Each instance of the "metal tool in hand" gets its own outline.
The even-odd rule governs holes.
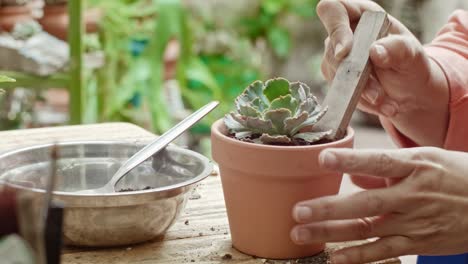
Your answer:
[[[101,188],[78,191],[77,194],[98,194],[111,193],[115,191],[114,187],[120,179],[137,166],[146,160],[166,147],[170,143],[200,120],[218,106],[219,102],[213,101],[196,111],[150,143],[127,160],[112,177],[108,183]]]

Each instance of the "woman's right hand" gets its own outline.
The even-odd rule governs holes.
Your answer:
[[[363,111],[388,118],[398,130],[421,146],[435,146],[442,147],[447,129],[449,113],[448,112],[449,90],[446,78],[440,66],[427,55],[421,44],[403,24],[389,15],[390,25],[389,35],[375,42],[372,46],[370,52],[370,59],[373,65],[373,70],[358,106]],[[384,11],[381,7],[372,1],[362,0],[321,0],[317,7],[317,13],[329,35],[325,42],[325,54],[322,64],[322,71],[326,80],[330,82],[334,77],[338,65],[344,59],[351,49],[353,40],[353,31],[363,13],[368,10],[373,11]]]

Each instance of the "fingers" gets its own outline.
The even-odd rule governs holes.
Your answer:
[[[383,116],[389,118],[393,117],[398,114],[399,110],[398,105],[394,100],[390,99],[387,95],[379,81],[373,76],[371,76],[368,81],[362,95],[362,99],[360,102],[359,107],[367,112],[372,113]]]
[[[334,0],[323,0],[318,3],[317,9],[317,13],[324,26],[326,29],[331,40],[331,44],[334,51],[334,57],[338,59],[342,58],[348,54],[350,50],[352,45],[353,33],[350,26],[350,23],[347,12],[345,8],[341,2]]]
[[[387,185],[385,179],[378,177],[371,176],[357,175],[350,175],[351,181],[356,185],[364,189],[372,189],[383,188],[387,187]]]
[[[299,225],[293,228],[291,232],[291,238],[294,243],[301,245],[328,242],[337,242],[346,241],[361,240],[369,238],[386,236],[391,235],[395,232],[395,224],[390,221],[380,220],[380,217],[367,217],[365,218],[347,220],[325,221],[312,223],[303,225]]]
[[[385,10],[373,1],[363,0],[356,0],[352,1],[346,0],[338,0],[345,8],[347,12],[349,19],[352,24],[357,23],[362,15],[366,11],[378,11],[385,12]],[[411,35],[411,32],[400,22],[396,19],[390,15],[388,15],[390,22],[389,34],[400,34]]]
[[[414,37],[410,36],[394,35],[390,35],[375,42],[372,46],[370,52],[370,58],[374,66],[379,69],[407,70],[411,67],[416,67],[415,61],[422,63],[427,63],[427,59],[424,53],[422,46]]]
[[[398,187],[390,187],[385,189],[378,189],[360,192],[347,196],[328,196],[297,203],[293,209],[293,218],[299,223],[305,223],[321,221],[349,219],[359,218],[382,215],[398,210],[402,207],[402,197],[404,194]]]
[[[319,156],[319,164],[323,167],[328,169],[345,173],[366,175],[371,176],[388,177],[399,178],[406,177],[412,174],[415,169],[427,163],[427,162],[420,160],[413,160],[414,154],[416,150],[409,149],[403,150],[375,150],[369,149],[363,150],[341,149],[324,149]]]
[[[389,237],[384,237],[376,241],[362,245],[342,249],[332,254],[331,261],[334,264],[355,264],[368,263],[400,256],[406,255],[413,246],[413,242],[410,238],[403,236],[387,236]]]

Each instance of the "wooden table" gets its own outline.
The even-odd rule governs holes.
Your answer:
[[[191,193],[187,206],[177,221],[164,236],[147,243],[126,247],[101,249],[81,248],[65,248],[62,255],[62,263],[69,264],[111,263],[115,264],[122,263],[148,264],[153,263],[240,263],[244,264],[257,263],[327,263],[328,253],[340,248],[363,242],[343,243],[328,244],[325,252],[309,259],[297,261],[275,261],[255,258],[241,253],[232,248],[230,238],[228,224],[219,176],[215,174],[198,184],[197,188]],[[146,139],[154,137],[154,135],[136,126],[125,123],[109,123],[105,124],[73,126],[52,128],[46,128],[0,132],[0,152],[10,149],[37,144],[57,141],[90,139],[95,140],[109,140],[114,139],[134,141],[138,139]],[[392,259],[378,263],[400,263],[399,259]]]

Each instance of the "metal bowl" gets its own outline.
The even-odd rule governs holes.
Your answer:
[[[59,144],[59,158],[57,162],[57,182],[54,194],[54,201],[61,201],[65,204],[64,221],[64,242],[69,245],[88,246],[109,246],[124,245],[146,241],[162,234],[169,228],[185,205],[188,193],[195,183],[207,177],[212,172],[212,164],[207,158],[195,152],[175,146],[168,147],[133,170],[117,183],[116,190],[132,188],[140,191],[120,192],[96,195],[92,194],[73,194],[74,191],[96,188],[103,186],[124,161],[145,145],[143,144],[104,141],[68,142]],[[51,144],[10,151],[0,155],[0,180],[20,192],[31,193],[42,197],[49,174]],[[147,190],[140,190],[146,187],[152,187]]]

